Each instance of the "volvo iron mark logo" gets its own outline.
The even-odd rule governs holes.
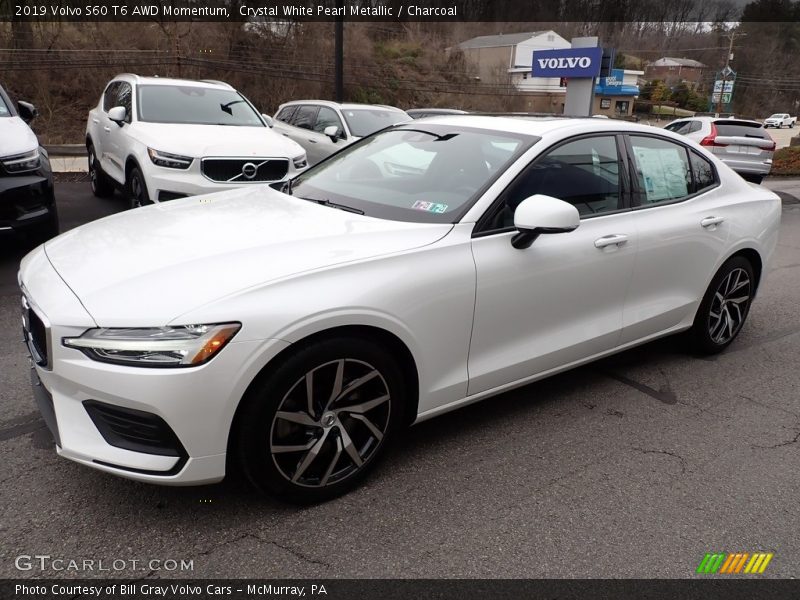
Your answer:
[[[242,174],[246,179],[250,180],[254,179],[258,171],[258,167],[252,162],[248,162],[243,165],[241,170]]]

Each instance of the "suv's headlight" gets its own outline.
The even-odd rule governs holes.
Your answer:
[[[193,325],[153,328],[100,328],[88,330],[79,337],[63,338],[63,344],[69,347],[79,349],[92,359],[111,363],[145,367],[188,367],[200,365],[210,360],[231,340],[241,327],[240,323],[222,323],[224,324]]]
[[[156,150],[152,148],[148,148],[148,154],[153,164],[163,167],[178,169],[188,169],[191,165],[193,161],[192,157],[173,154]]]
[[[293,164],[296,169],[300,169],[304,168],[308,166],[307,156],[305,153],[297,157],[293,158]]]
[[[36,170],[40,165],[40,156],[38,148],[31,151],[21,154],[0,158],[0,161],[7,172],[14,173]]]

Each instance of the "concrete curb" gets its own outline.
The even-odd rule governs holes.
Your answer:
[[[66,156],[86,156],[86,146],[81,144],[57,144],[55,145],[48,145],[44,146],[49,155],[57,157]]]

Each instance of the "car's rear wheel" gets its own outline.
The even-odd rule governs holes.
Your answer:
[[[88,151],[88,167],[92,192],[96,197],[107,198],[113,195],[114,191],[114,186],[112,182],[102,169],[96,155],[93,145],[90,144],[87,149]]]
[[[741,330],[746,320],[755,290],[756,281],[751,263],[743,257],[737,255],[724,263],[712,280],[698,309],[693,326],[688,333],[694,350],[703,354],[714,354],[722,351],[734,340]]]
[[[353,488],[374,468],[403,422],[406,392],[401,371],[395,360],[375,341],[350,337],[325,339],[299,351],[255,383],[245,396],[238,417],[238,455],[245,474],[256,487],[268,494],[290,502],[305,503],[322,501],[339,495]]]
[[[128,193],[131,208],[136,208],[153,203],[150,199],[144,177],[138,166],[132,168],[129,174],[128,181]]]

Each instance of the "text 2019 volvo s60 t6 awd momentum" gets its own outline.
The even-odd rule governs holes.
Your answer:
[[[226,457],[239,461],[248,477],[266,492],[293,501],[319,501],[350,489],[368,473],[404,426],[667,334],[685,332],[698,351],[722,351],[740,332],[778,239],[780,201],[771,191],[746,183],[715,157],[685,137],[644,126],[598,119],[519,119],[459,115],[402,124],[367,137],[276,190],[265,186],[183,199],[101,219],[65,233],[24,257],[19,276],[27,341],[33,360],[33,390],[61,455],[91,467],[141,481],[169,484],[212,483],[225,477]]]

